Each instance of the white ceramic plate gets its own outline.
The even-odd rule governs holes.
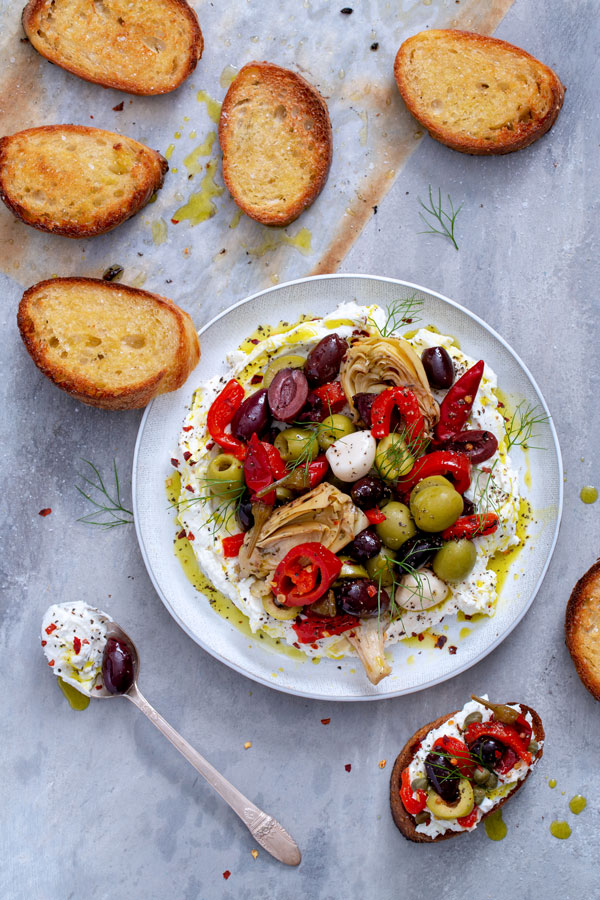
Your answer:
[[[528,610],[544,577],[557,537],[562,507],[563,476],[559,446],[552,420],[538,427],[536,446],[526,459],[519,447],[511,450],[511,458],[521,474],[521,489],[530,502],[534,514],[527,543],[513,563],[505,581],[495,617],[470,624],[471,634],[460,640],[460,631],[466,625],[452,620],[434,629],[449,638],[443,649],[401,643],[392,646],[394,672],[377,686],[370,685],[357,658],[334,661],[324,657],[317,666],[308,658],[302,662],[265,647],[258,638],[249,638],[216,613],[187,579],[173,551],[176,516],[165,500],[165,480],[172,471],[170,464],[193,391],[199,383],[224,369],[224,357],[261,323],[294,322],[303,312],[322,316],[344,301],[354,300],[361,305],[376,303],[384,307],[394,300],[415,294],[424,301],[422,324],[434,323],[442,333],[456,336],[466,354],[486,360],[497,373],[499,384],[509,399],[547,406],[529,371],[504,340],[475,315],[443,296],[406,282],[370,276],[336,275],[304,279],[274,287],[243,300],[208,323],[201,331],[202,360],[181,390],[158,397],[147,408],[138,433],[133,466],[133,497],[137,535],[147,569],[161,599],[175,620],[198,644],[222,662],[250,678],[274,688],[306,697],[336,700],[366,700],[391,697],[420,690],[450,678],[480,661],[510,633]],[[529,462],[531,478],[525,478]]]

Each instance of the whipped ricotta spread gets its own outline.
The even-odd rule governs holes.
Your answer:
[[[49,607],[43,618],[41,633],[41,643],[49,664],[54,674],[84,694],[90,695],[102,670],[103,653],[107,638],[107,625],[114,620],[107,614],[80,601],[72,603],[57,604]]]
[[[264,371],[271,358],[290,353],[306,356],[323,337],[334,332],[347,340],[357,329],[376,335],[387,319],[387,311],[377,306],[360,306],[352,302],[340,306],[327,316],[282,328],[227,355],[224,371],[198,386],[180,436],[176,463],[182,479],[177,518],[188,536],[199,566],[209,581],[247,616],[252,631],[262,630],[273,637],[298,646],[292,622],[274,619],[265,611],[256,577],[240,578],[236,559],[224,558],[221,538],[240,532],[233,514],[215,521],[215,502],[210,498],[207,488],[207,469],[210,462],[220,451],[207,432],[207,416],[210,406],[229,380],[235,378],[243,385],[248,395],[258,388],[252,384],[252,377]],[[489,430],[497,437],[499,446],[494,456],[479,467],[474,466],[472,481],[467,497],[497,513],[500,523],[495,533],[475,539],[477,558],[475,567],[463,581],[450,585],[444,602],[428,609],[406,612],[393,622],[385,621],[387,645],[421,632],[460,610],[469,616],[479,613],[489,616],[494,614],[496,598],[496,574],[486,567],[491,557],[519,543],[516,533],[520,503],[518,476],[506,452],[504,421],[498,409],[496,374],[486,363],[482,379],[467,427]],[[440,334],[432,327],[423,327],[406,339],[418,355],[427,347],[444,346],[452,358],[457,379],[477,361],[457,348],[453,337]],[[300,644],[300,649],[309,656],[329,655],[334,658],[355,653],[344,635],[323,638],[313,644]],[[434,392],[439,402],[445,394]]]
[[[432,815],[430,821],[416,826],[416,831],[433,838],[448,831],[457,832],[474,829],[484,815],[493,809],[511,790],[517,783],[526,777],[542,755],[538,752],[529,766],[518,758],[513,767],[504,774],[496,773],[498,781],[497,787],[489,793],[478,807],[478,816],[470,828],[466,828],[455,819],[444,820],[436,818]],[[437,740],[446,735],[464,741],[463,730],[465,718],[475,711],[481,713],[483,724],[493,719],[493,712],[477,701],[471,700],[465,704],[462,710],[438,727],[429,732],[422,741],[418,751],[413,758],[409,766],[409,781],[412,782],[415,778],[426,777],[425,760]],[[529,725],[534,726],[531,715],[528,711],[524,716]],[[510,705],[512,709],[521,712],[521,705]],[[488,695],[484,694],[481,699],[488,700]],[[543,741],[539,741],[539,747],[543,747]]]

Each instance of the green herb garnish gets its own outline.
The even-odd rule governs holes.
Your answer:
[[[531,404],[522,400],[517,406],[513,415],[506,423],[505,429],[507,452],[514,446],[520,446],[524,449],[546,449],[541,447],[536,447],[529,442],[536,439],[537,435],[534,430],[537,425],[548,422],[551,418],[536,404]]]
[[[437,206],[433,197],[431,185],[429,185],[429,207],[419,198],[419,203],[431,221],[428,221],[423,212],[419,212],[420,217],[428,228],[419,234],[437,234],[448,238],[452,243],[458,252],[459,247],[455,237],[455,227],[456,219],[463,206],[462,203],[455,211],[453,202],[449,194],[447,194],[450,212],[448,212],[442,208],[441,188],[438,188]],[[436,221],[440,227],[436,227]]]
[[[90,512],[77,520],[87,524],[110,528],[133,523],[133,512],[125,507],[120,498],[120,487],[116,461],[113,459],[113,465],[115,488],[114,486],[115,497],[111,496],[97,467],[89,460],[81,459],[92,470],[89,474],[95,476],[95,481],[80,472],[79,476],[88,487],[89,493],[76,484],[77,491],[95,508]]]
[[[408,325],[414,324],[420,321],[420,314],[424,305],[424,300],[414,294],[409,297],[395,300],[385,308],[387,316],[384,323],[380,328],[370,315],[368,319],[368,324],[380,333],[381,337],[388,337],[396,335],[401,329]]]

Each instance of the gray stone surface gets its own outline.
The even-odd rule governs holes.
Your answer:
[[[535,604],[519,627],[488,659],[454,680],[412,696],[376,703],[334,704],[289,697],[250,682],[208,656],[177,627],[159,601],[145,571],[131,526],[101,533],[76,521],[86,510],[74,487],[82,455],[107,468],[115,456],[122,474],[129,472],[140,413],[111,414],[83,407],[55,389],[35,371],[19,340],[14,315],[22,287],[2,277],[2,523],[3,787],[1,897],[43,900],[122,898],[213,900],[220,898],[416,900],[421,897],[573,900],[600,896],[597,840],[600,824],[597,784],[600,729],[597,704],[580,684],[564,646],[562,627],[565,604],[575,581],[596,558],[600,541],[599,506],[583,506],[578,495],[583,484],[599,484],[597,399],[600,388],[597,324],[599,306],[598,217],[598,5],[591,0],[516,0],[497,32],[554,65],[568,88],[564,110],[551,134],[529,149],[505,158],[479,159],[458,155],[424,138],[340,269],[406,278],[445,293],[481,315],[509,341],[531,369],[549,403],[561,441],[566,471],[565,511],[557,549]],[[543,761],[525,789],[505,809],[507,839],[493,844],[482,831],[433,847],[406,844],[390,820],[387,796],[391,763],[408,736],[424,722],[460,705],[473,690],[527,701],[543,715],[548,738]],[[228,777],[283,822],[299,841],[305,858],[298,870],[285,869],[262,852],[254,861],[252,839],[233,814],[135,709],[123,701],[93,704],[83,714],[69,710],[39,651],[39,621],[50,602],[83,599],[105,608],[134,635],[142,657],[141,689],[165,716]],[[424,196],[430,182],[466,205],[458,218],[459,252],[443,239],[419,234],[416,196]],[[568,841],[556,841],[548,831],[552,819],[568,819],[574,832]],[[577,818],[568,811],[568,799],[577,792],[588,796],[588,808]],[[217,310],[206,305],[197,325]],[[52,516],[38,517],[42,507],[52,507]]]

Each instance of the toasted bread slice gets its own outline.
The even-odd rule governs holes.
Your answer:
[[[316,89],[296,73],[267,62],[251,62],[242,68],[228,90],[222,106],[219,127],[219,140],[223,153],[223,174],[226,185],[237,205],[250,217],[266,225],[285,226],[298,217],[316,198],[325,184],[332,157],[332,134],[327,105]]]
[[[18,218],[37,229],[74,238],[84,238],[107,232],[137,213],[162,185],[169,164],[159,153],[132,139],[99,129],[73,125],[54,125],[29,129],[0,139],[0,198]]]
[[[203,37],[195,12],[184,0],[146,0],[136,3],[127,0],[29,0],[23,11],[23,26],[28,38],[37,51],[51,62],[86,80],[135,94],[161,94],[175,90],[193,71],[203,52]]]
[[[431,30],[421,32],[407,39],[401,46],[395,59],[394,72],[398,87],[410,112],[428,131],[432,137],[455,150],[474,155],[505,154],[528,146],[551,128],[562,106],[565,88],[551,69],[521,49],[501,40],[474,33],[455,30]]]
[[[566,609],[565,628],[566,643],[581,681],[596,699],[600,701],[600,559],[579,580],[573,589]]]
[[[129,409],[143,407],[155,396],[179,388],[196,365],[200,356],[199,342],[191,318],[171,301],[149,292],[95,279],[73,277],[52,279],[35,284],[24,293],[18,309],[18,326],[25,345],[38,368],[59,387],[86,404],[107,409]]]
[[[408,741],[396,759],[392,771],[390,783],[390,802],[392,814],[395,823],[405,838],[413,842],[439,842],[467,832],[448,831],[433,838],[416,830],[416,825],[413,817],[405,809],[400,796],[401,780],[402,772],[411,762],[418,750],[420,743],[429,732],[440,727],[445,722],[457,714],[457,710],[445,716],[442,716],[418,730]],[[533,738],[540,743],[546,738],[541,719],[534,709],[523,704],[519,704],[523,714],[530,713],[532,718],[533,726]],[[531,767],[525,777],[519,781],[507,795],[495,804],[490,811],[482,815],[480,822],[507,802],[523,785],[531,773]],[[535,756],[537,761],[544,754],[542,745]]]

